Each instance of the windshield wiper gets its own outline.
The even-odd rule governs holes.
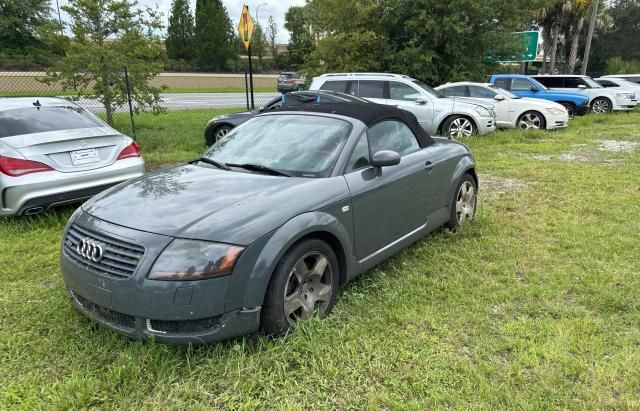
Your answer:
[[[198,159],[191,162],[192,164],[197,162],[201,162],[212,165],[218,168],[229,171],[231,170],[229,167],[221,163],[211,159],[204,157],[202,157]]]
[[[245,169],[251,171],[255,171],[260,172],[266,174],[281,176],[292,177],[292,175],[284,171],[272,168],[262,165],[248,163],[240,164],[230,163],[226,163],[226,166],[233,167],[237,167]]]

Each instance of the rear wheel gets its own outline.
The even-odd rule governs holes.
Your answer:
[[[268,334],[281,334],[295,327],[298,323],[316,316],[323,318],[329,314],[336,302],[338,282],[338,272],[339,268],[336,256],[331,247],[323,241],[316,239],[309,239],[297,244],[284,255],[278,264],[267,289],[261,320],[261,327]]]
[[[602,97],[597,97],[591,104],[591,109],[593,113],[600,114],[608,113],[612,111],[612,104],[610,100],[606,98]]]
[[[544,117],[541,113],[534,111],[527,111],[520,116],[516,122],[516,126],[521,129],[546,129],[546,122]]]
[[[458,186],[456,192],[450,213],[450,218],[446,225],[449,229],[456,230],[468,220],[472,220],[474,218],[477,206],[477,185],[473,176],[467,173],[463,177]]]
[[[472,136],[476,134],[477,130],[474,123],[469,118],[462,116],[453,116],[447,120],[443,126],[443,130],[447,137],[451,139],[467,138]]]

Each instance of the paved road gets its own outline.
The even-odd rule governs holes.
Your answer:
[[[161,95],[163,101],[162,106],[169,110],[178,110],[208,108],[239,108],[246,107],[246,98],[244,93],[169,93]],[[96,113],[104,112],[104,107],[97,99],[83,98],[75,102],[89,111]],[[254,93],[254,99],[256,107],[263,105],[280,95],[277,93]]]

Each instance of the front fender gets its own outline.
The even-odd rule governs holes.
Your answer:
[[[475,169],[475,162],[470,154],[469,155],[463,156],[458,162],[452,174],[451,180],[449,186],[450,187],[449,200],[447,207],[451,207],[453,203],[457,188],[462,178],[465,173],[470,172],[478,184],[478,178]]]
[[[227,294],[225,311],[227,312],[245,307],[252,307],[261,306],[271,277],[278,263],[282,257],[292,246],[303,238],[316,233],[321,233],[335,238],[347,259],[344,269],[354,264],[348,257],[353,255],[350,228],[345,227],[332,213],[325,211],[315,211],[298,215],[287,222],[279,228],[261,238],[252,244],[245,252],[234,272]]]

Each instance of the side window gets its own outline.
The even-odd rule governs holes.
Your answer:
[[[511,87],[510,91],[530,91],[533,84],[528,80],[523,78],[513,78],[512,81]]]
[[[536,77],[535,79],[547,87],[552,88],[560,88],[567,87],[564,83],[564,82],[562,77],[558,77],[540,76],[541,77]]]
[[[379,123],[373,126],[367,131],[371,153],[375,153],[382,150],[390,150],[398,153],[403,156],[419,150],[419,146],[415,136],[408,126],[399,121],[392,120],[388,120]]]
[[[320,91],[321,90],[335,91],[345,93],[346,91],[347,85],[347,81],[327,81],[320,87]]]
[[[360,80],[359,83],[359,90],[358,97],[385,99],[384,90],[384,81],[370,80]]]
[[[607,80],[597,80],[598,83],[602,86],[607,88],[614,87],[618,87],[618,85],[611,81]]]
[[[511,90],[511,79],[509,78],[497,78],[494,83],[495,86],[506,90]]]
[[[350,158],[348,162],[346,171],[347,173],[353,171],[360,169],[369,165],[369,159],[370,157],[369,146],[366,132],[359,139]]]
[[[473,86],[469,86],[469,95],[470,97],[481,98],[493,99],[497,93],[491,90],[487,89],[483,87]]]
[[[397,100],[414,101],[421,96],[420,92],[410,86],[403,83],[398,82],[394,81],[389,81],[389,87],[390,99]]]
[[[581,78],[573,77],[567,77],[565,78],[564,79],[564,87],[567,88],[577,88],[582,85],[586,85]]]
[[[452,97],[463,97],[467,96],[466,91],[466,86],[454,86],[452,87],[448,87],[441,90],[440,90],[445,96]]]

